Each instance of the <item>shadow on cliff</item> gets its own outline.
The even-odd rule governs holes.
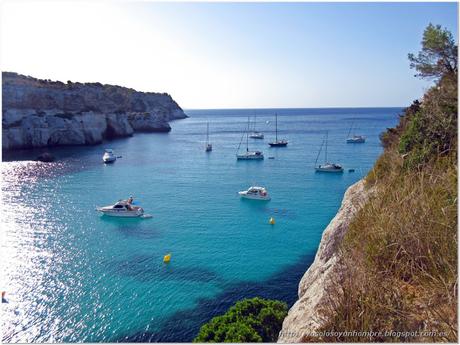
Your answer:
[[[281,271],[273,275],[268,280],[257,282],[247,282],[236,284],[232,286],[213,298],[200,299],[194,308],[178,312],[173,315],[165,321],[160,329],[156,332],[140,332],[122,337],[118,338],[116,342],[191,342],[198,333],[201,326],[215,316],[225,313],[227,309],[239,300],[258,296],[264,298],[281,300],[287,303],[289,307],[293,305],[297,298],[298,285],[302,277],[314,259],[314,254],[304,255],[298,262],[287,267]]]

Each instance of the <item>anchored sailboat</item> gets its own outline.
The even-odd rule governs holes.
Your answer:
[[[211,152],[212,150],[212,145],[209,141],[209,122],[207,122],[207,129],[206,142],[205,151],[207,152]]]
[[[254,129],[252,133],[251,133],[249,137],[255,139],[264,139],[264,134],[260,132],[256,131],[256,116],[254,113],[254,125],[253,129]]]
[[[269,145],[272,147],[283,147],[287,146],[288,143],[287,140],[283,139],[278,140],[277,131],[277,114],[275,114],[275,141],[273,142],[269,142]]]
[[[249,139],[249,116],[248,118],[248,123],[246,133],[246,152],[236,154],[237,160],[263,160],[264,158],[263,152],[259,151],[249,151],[248,142],[249,142],[248,137]],[[238,151],[239,151],[244,134],[243,135],[241,139],[238,147]]]
[[[365,137],[361,135],[357,135],[353,133],[353,136],[350,137],[350,134],[353,128],[354,121],[352,124],[348,133],[347,136],[346,142],[349,143],[364,143],[366,138]]]
[[[315,161],[315,171],[320,172],[343,173],[343,168],[341,165],[333,163],[329,163],[327,159],[327,155],[328,135],[328,131],[326,131],[326,134],[325,139],[322,143],[319,151]],[[326,163],[317,165],[317,162],[319,157],[321,153],[322,148],[325,143],[325,162]]]

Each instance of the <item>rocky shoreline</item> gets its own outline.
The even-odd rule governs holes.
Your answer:
[[[101,143],[103,140],[131,136],[136,132],[169,132],[171,128],[168,122],[172,120],[186,118],[187,116],[178,104],[167,93],[141,92],[124,87],[97,83],[74,83],[69,81],[65,84],[59,81],[43,80],[10,72],[2,72],[2,150],[9,150],[69,145],[91,145]]]
[[[315,338],[314,334],[322,325],[321,307],[325,304],[328,294],[332,287],[340,281],[341,268],[339,262],[339,247],[351,221],[357,212],[364,205],[373,189],[366,189],[364,185],[364,180],[361,180],[348,188],[344,196],[341,207],[336,215],[329,224],[323,233],[321,241],[314,261],[302,278],[299,284],[298,295],[299,297],[296,303],[292,306],[283,322],[283,326],[278,339],[278,343],[295,343],[304,342],[309,339]]]

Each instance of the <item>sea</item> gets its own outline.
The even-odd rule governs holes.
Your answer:
[[[2,341],[8,343],[45,342],[190,342],[196,336],[202,324],[223,313],[238,300],[257,296],[284,301],[290,306],[296,301],[299,281],[313,261],[324,230],[339,209],[345,190],[367,174],[383,150],[378,136],[388,128],[395,126],[403,108],[325,108],[321,109],[255,109],[185,110],[189,118],[171,122],[171,133],[137,133],[132,137],[110,141],[94,146],[49,148],[57,160],[52,163],[35,162],[40,149],[5,153],[1,164],[2,190],[1,234],[2,290],[6,292],[2,310]],[[108,205],[130,196],[153,217],[148,219],[120,219],[100,215],[95,207]],[[241,199],[237,193],[254,185],[266,187],[272,198],[269,202]],[[325,162],[326,132],[328,161],[344,166],[343,174],[316,173],[313,166]],[[261,150],[266,158],[262,161],[237,161],[235,154],[246,150],[246,144],[252,150]],[[270,148],[267,143],[275,138],[275,114],[278,114],[278,138],[288,140],[288,147]],[[103,164],[102,155],[105,148],[111,148],[119,158],[114,164]],[[348,132],[366,136],[364,144],[346,144]],[[249,128],[265,133],[265,140],[246,139],[249,118]],[[213,151],[205,152],[207,122]],[[171,253],[170,263],[163,263],[163,256]],[[268,224],[271,217],[276,224]]]

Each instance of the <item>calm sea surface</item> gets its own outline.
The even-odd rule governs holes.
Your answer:
[[[1,216],[3,240],[1,244],[3,279],[1,289],[6,290],[9,303],[2,305],[3,342],[191,341],[202,323],[222,312],[239,299],[255,296],[281,299],[291,304],[296,300],[298,282],[314,258],[323,231],[338,209],[346,188],[366,174],[382,151],[378,134],[396,124],[400,108],[343,109],[277,109],[279,136],[290,141],[287,148],[269,148],[267,144],[274,136],[274,110],[188,110],[190,118],[173,122],[170,134],[141,134],[91,147],[56,148],[50,151],[59,159],[54,163],[31,162],[39,151],[17,153],[14,161],[2,161],[2,211]],[[131,195],[154,218],[148,219],[117,219],[101,217],[94,209]],[[257,129],[265,133],[265,141],[250,139],[249,148],[262,150],[267,158],[261,162],[236,161],[235,155],[248,117],[257,114]],[[330,161],[343,164],[345,172],[339,175],[314,173],[313,166],[326,130],[329,134],[328,156]],[[267,203],[239,199],[237,192],[253,185],[266,186],[273,199]],[[357,133],[367,136],[366,144],[346,144],[345,140],[353,120]],[[101,156],[107,146],[123,157],[111,165],[102,165]],[[204,146],[207,120],[210,124],[211,153],[204,153]],[[173,255],[169,264],[163,264],[162,257],[169,252]],[[267,223],[271,216],[277,221],[273,227]]]

